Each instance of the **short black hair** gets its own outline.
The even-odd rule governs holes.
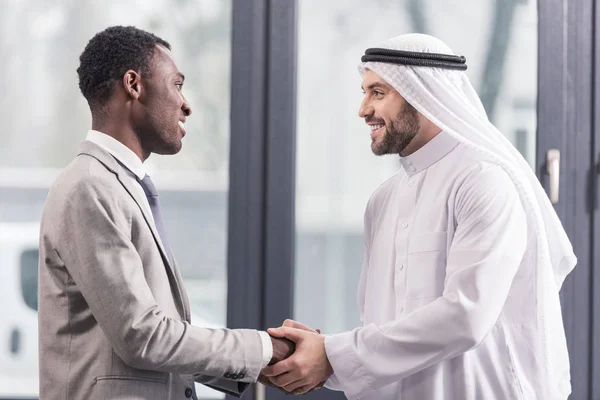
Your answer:
[[[132,26],[112,26],[96,34],[89,42],[80,56],[80,65],[77,69],[80,90],[93,111],[98,107],[103,107],[112,94],[115,83],[122,80],[124,73],[131,69],[149,75],[150,71],[150,62],[158,44],[170,50],[171,47],[169,43],[153,34]]]

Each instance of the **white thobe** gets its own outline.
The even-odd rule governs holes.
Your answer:
[[[349,399],[399,400],[566,399],[570,389],[568,358],[556,289],[540,289],[535,259],[536,246],[517,192],[507,173],[499,166],[486,162],[477,152],[443,132],[412,155],[401,158],[402,169],[374,192],[365,210],[365,237],[366,253],[358,289],[359,307],[363,326],[352,331],[325,337],[325,349],[335,373],[326,381],[326,387],[343,391]],[[545,320],[556,322],[550,327]]]

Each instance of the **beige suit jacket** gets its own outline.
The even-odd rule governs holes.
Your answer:
[[[171,265],[149,212],[133,187],[140,184],[111,155],[95,144],[84,141],[77,157],[60,175],[50,190],[42,215],[40,239],[39,290],[39,332],[40,400],[102,400],[121,399],[158,400],[195,398],[194,379],[218,390],[239,395],[249,383],[257,380],[263,361],[262,346],[259,333],[254,330],[207,329],[191,325],[189,303],[176,262]]]

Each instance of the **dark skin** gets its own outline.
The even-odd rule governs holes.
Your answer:
[[[284,338],[284,341],[280,338],[276,338],[271,336],[271,340],[273,347],[273,354],[271,360],[268,365],[272,365],[287,358],[292,355],[295,349],[295,343],[292,341]]]
[[[184,77],[177,67],[172,54],[169,50],[161,46],[156,46],[156,50],[150,62],[149,70],[150,74],[143,75],[140,71],[129,70],[124,74],[120,84],[116,84],[102,114],[92,112],[92,129],[108,134],[118,140],[133,151],[143,162],[153,153],[170,155],[178,153],[182,147],[182,138],[186,134],[182,124],[192,112],[191,108],[182,92]]]
[[[120,84],[115,85],[113,92],[102,113],[92,111],[92,129],[102,132],[116,139],[134,152],[143,162],[153,153],[166,155],[177,154],[182,149],[182,139],[185,135],[185,129],[183,125],[192,112],[191,108],[182,92],[185,77],[178,68],[171,52],[158,44],[149,66],[150,74],[145,76],[139,71],[129,70],[124,74]],[[273,354],[270,365],[285,359],[294,352],[295,344],[291,340],[271,337],[273,348]]]

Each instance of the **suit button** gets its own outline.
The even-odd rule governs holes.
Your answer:
[[[231,379],[236,380],[238,379],[238,375],[237,374],[233,374],[232,376],[231,374]]]
[[[193,393],[192,389],[188,387],[188,388],[185,389],[185,394],[186,398],[191,398]]]
[[[244,373],[240,373],[238,376],[238,379],[242,379],[246,376],[245,375]]]
[[[228,373],[225,373],[224,376],[226,379],[230,379],[232,378],[232,374]]]

